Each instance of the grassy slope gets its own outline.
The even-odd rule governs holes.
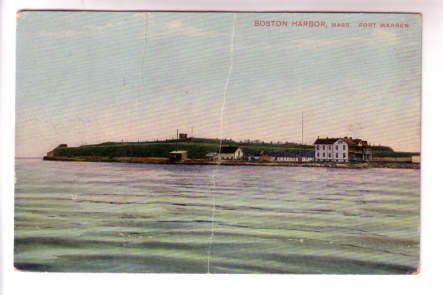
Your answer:
[[[110,144],[94,145],[66,148],[56,150],[54,154],[57,156],[73,157],[78,156],[95,156],[118,157],[168,157],[168,153],[174,150],[187,150],[189,158],[204,158],[207,153],[216,151],[218,146],[214,144],[190,143],[185,142],[173,143],[161,142],[163,143],[144,143]]]
[[[206,154],[217,151],[219,147],[219,140],[215,139],[193,139],[186,141],[172,141],[151,142],[129,143],[120,143],[110,142],[93,145],[89,145],[77,147],[59,148],[54,151],[55,156],[71,157],[82,156],[128,157],[167,157],[169,152],[176,150],[187,150],[189,158],[197,159],[204,158]],[[223,141],[223,145],[231,144],[241,146],[245,154],[251,154],[258,153],[262,151],[271,152],[298,151],[303,149],[312,150],[312,146],[303,146],[295,144],[283,144],[257,143],[239,143],[227,140]]]

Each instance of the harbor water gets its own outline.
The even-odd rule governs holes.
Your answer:
[[[400,274],[417,272],[419,264],[420,199],[420,170],[396,169],[333,169],[329,168],[157,165],[113,163],[65,162],[43,161],[39,159],[16,159],[15,231],[14,257],[16,269],[32,271],[82,272],[215,273],[371,274]]]

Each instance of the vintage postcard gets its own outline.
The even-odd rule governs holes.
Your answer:
[[[409,13],[369,13],[139,12],[23,11],[17,15],[16,160],[14,266],[21,271],[80,272],[347,274],[414,274],[420,269],[421,14]]]

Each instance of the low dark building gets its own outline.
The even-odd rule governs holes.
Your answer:
[[[269,153],[263,151],[263,152],[260,153],[259,161],[266,162],[270,162],[274,160],[274,157]]]
[[[181,162],[187,160],[187,151],[173,151],[169,153],[169,160],[172,162]]]

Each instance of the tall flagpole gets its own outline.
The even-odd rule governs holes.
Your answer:
[[[303,111],[301,115],[302,125],[302,144],[304,144],[304,128],[303,115]]]

